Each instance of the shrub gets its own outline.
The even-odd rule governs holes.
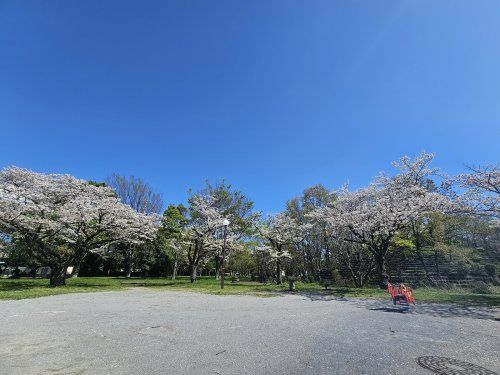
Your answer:
[[[490,285],[482,281],[476,281],[472,283],[471,283],[469,287],[472,292],[478,294],[493,294],[494,292],[493,287]]]
[[[484,270],[485,272],[488,276],[493,278],[496,274],[496,270],[494,265],[489,264],[484,266]]]
[[[469,273],[469,271],[465,266],[461,265],[455,270],[456,271],[449,274],[449,279],[453,281],[457,281],[464,280],[466,279]]]
[[[338,269],[333,269],[331,274],[333,283],[335,285],[342,286],[344,283],[344,281]]]

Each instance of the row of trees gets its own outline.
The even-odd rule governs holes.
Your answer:
[[[409,248],[422,258],[424,248],[444,242],[444,237],[470,242],[472,237],[466,228],[481,226],[487,230],[478,238],[493,249],[497,248],[498,233],[500,177],[498,166],[471,168],[469,172],[452,178],[444,176],[431,166],[433,155],[424,153],[415,158],[403,158],[394,164],[397,170],[396,175],[381,174],[367,187],[352,191],[345,187],[332,192],[320,185],[306,189],[301,197],[291,199],[283,212],[263,218],[250,199],[227,183],[208,184],[202,191],[190,192],[187,205],[169,205],[160,217],[163,207],[162,198],[140,179],[113,175],[103,184],[91,183],[68,176],[39,174],[18,168],[7,168],[0,173],[0,232],[7,236],[16,253],[23,252],[44,265],[50,265],[55,270],[51,285],[63,284],[65,266],[80,264],[83,259],[103,259],[124,269],[127,277],[135,269],[140,269],[145,273],[170,274],[173,279],[179,272],[188,273],[193,283],[202,269],[218,278],[225,261],[233,271],[258,275],[261,280],[271,276],[280,284],[284,274],[314,279],[324,270],[330,270],[341,262],[354,283],[360,287],[373,275],[381,286],[388,280],[387,259],[394,254]],[[230,223],[224,240],[223,232],[226,219]],[[223,260],[222,250],[225,246],[228,256]],[[428,276],[426,263],[422,260],[422,266]],[[462,230],[451,230],[454,225]]]
[[[425,153],[414,159],[404,158],[394,164],[398,171],[395,176],[380,175],[368,187],[353,191],[343,188],[332,193],[320,185],[305,190],[303,196],[288,201],[286,214],[292,217],[303,228],[301,241],[294,243],[296,268],[310,274],[318,274],[321,268],[331,268],[333,258],[345,268],[354,284],[361,287],[374,270],[378,284],[384,285],[388,277],[386,266],[388,255],[409,250],[417,255],[428,283],[433,284],[422,254],[424,249],[442,244],[480,248],[479,243],[471,244],[471,239],[481,226],[481,246],[496,250],[497,260],[499,255],[499,194],[500,179],[498,167],[473,168],[470,173],[451,178],[444,176],[430,166],[434,155]]]
[[[170,206],[165,213],[164,226],[174,259],[173,274],[175,275],[179,264],[186,264],[193,282],[200,268],[212,270],[215,277],[219,276],[221,260],[221,220],[226,217],[233,223],[230,227],[230,268],[236,271],[246,270],[257,274],[261,280],[271,275],[281,284],[284,268],[287,273],[315,279],[324,268],[328,270],[340,262],[346,266],[353,282],[361,287],[375,270],[377,283],[384,284],[387,278],[386,260],[389,252],[405,251],[409,248],[420,257],[422,267],[428,275],[422,255],[423,249],[431,245],[448,245],[452,242],[467,245],[479,225],[482,229],[482,242],[486,242],[485,247],[495,248],[498,235],[498,192],[494,189],[498,184],[498,167],[473,168],[470,173],[448,179],[431,166],[433,155],[424,153],[413,160],[406,157],[395,163],[398,172],[395,176],[379,175],[369,187],[350,192],[346,187],[332,193],[320,185],[305,190],[303,196],[289,201],[284,212],[262,219],[259,215],[251,213],[253,204],[238,191],[233,191],[229,185],[223,183],[215,187],[210,185],[202,192],[190,196],[188,207]],[[243,211],[237,202],[245,202]],[[243,220],[245,225],[235,225]],[[457,225],[460,231],[452,230]]]

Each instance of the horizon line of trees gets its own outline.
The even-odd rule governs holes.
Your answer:
[[[397,171],[394,175],[380,174],[368,186],[352,191],[345,187],[332,191],[319,184],[305,189],[302,196],[290,199],[283,212],[265,217],[254,209],[254,202],[225,181],[209,183],[200,191],[190,191],[187,205],[169,204],[165,210],[161,196],[149,185],[139,178],[113,174],[102,183],[89,182],[65,175],[47,175],[15,167],[4,168],[0,173],[0,234],[10,262],[19,265],[51,266],[51,286],[64,285],[67,266],[74,266],[73,276],[94,274],[121,274],[130,278],[134,273],[144,276],[167,276],[188,275],[193,283],[201,272],[219,279],[223,261],[231,272],[250,276],[261,281],[272,279],[281,284],[285,275],[313,281],[322,277],[339,278],[339,272],[358,288],[372,281],[383,287],[394,274],[389,274],[388,261],[412,253],[423,273],[423,281],[432,285],[440,271],[429,265],[427,256],[432,253],[437,259],[444,254],[454,253],[471,258],[487,255],[495,263],[483,265],[484,271],[494,280],[498,272],[500,217],[500,175],[498,164],[471,168],[465,173],[452,177],[445,176],[432,166],[434,155],[425,152],[414,158],[404,157],[393,164]],[[223,223],[226,218],[231,223],[227,228],[226,259],[222,259]]]

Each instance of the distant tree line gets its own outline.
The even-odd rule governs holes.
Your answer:
[[[498,165],[469,167],[466,173],[451,177],[432,167],[433,154],[424,153],[414,158],[405,157],[394,163],[396,174],[381,174],[367,186],[353,191],[346,186],[333,191],[319,184],[306,189],[301,196],[289,200],[283,212],[265,216],[254,210],[254,201],[224,181],[209,183],[201,190],[189,193],[187,204],[169,204],[165,210],[161,196],[149,185],[139,178],[113,174],[102,183],[89,182],[64,175],[45,175],[14,167],[3,169],[0,174],[0,250],[11,265],[50,266],[53,270],[51,285],[63,285],[68,265],[73,267],[73,275],[169,276],[187,275],[194,283],[200,274],[220,278],[223,263],[226,272],[264,282],[271,281],[282,283],[285,277],[299,278],[305,281],[318,281],[326,277],[338,282],[361,287],[368,283],[383,285],[389,280],[404,279],[410,271],[417,275],[417,283],[437,286],[443,280],[464,278],[474,275],[488,282],[498,282],[500,250],[500,174]],[[227,256],[223,260],[223,247]]]

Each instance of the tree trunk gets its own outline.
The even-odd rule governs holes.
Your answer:
[[[277,284],[282,284],[281,264],[281,261],[278,257],[276,262],[277,280]]]
[[[64,266],[58,265],[60,266],[51,266],[50,286],[53,287],[63,286],[67,284],[65,282],[66,276],[66,266],[62,265]]]
[[[434,260],[436,272],[438,278],[440,279],[441,277],[439,265],[439,261],[438,252],[435,248],[434,250]]]
[[[131,249],[130,247],[126,249],[125,256],[125,276],[126,278],[130,278],[131,277],[132,267],[132,247]]]
[[[332,268],[331,263],[331,258],[330,249],[327,247],[325,250],[325,262],[327,270]]]
[[[374,256],[375,260],[375,266],[377,277],[377,282],[381,289],[387,289],[388,277],[386,269],[385,256],[386,255],[378,254]]]
[[[190,267],[190,282],[193,283],[196,281],[197,277],[197,266],[193,264],[191,264]]]
[[[418,226],[415,224],[413,224],[412,228],[414,240],[416,254],[419,261],[422,266],[423,270],[424,270],[425,278],[431,285],[434,285],[434,283],[429,274],[429,273],[422,251],[424,240],[422,233],[418,230]]]
[[[259,281],[260,283],[264,283],[264,269],[263,260],[259,259],[258,261],[258,265]]]
[[[77,278],[79,274],[80,266],[80,262],[76,262],[73,269],[71,276],[73,278]]]
[[[222,265],[221,258],[222,260],[221,256],[217,255],[215,257],[215,267],[216,265],[215,272],[215,279],[218,280],[220,279],[221,269],[221,263]]]
[[[433,286],[435,286],[435,284],[431,277],[430,277],[428,269],[426,263],[425,265],[425,260],[422,253],[420,249],[420,246],[416,244],[415,250],[416,248],[416,253],[417,257],[421,264],[424,271],[425,277],[426,280]]]
[[[361,282],[360,268],[360,264],[358,261],[358,268],[356,273],[352,265],[351,258],[348,248],[345,253],[346,261],[347,265],[351,278],[351,280],[355,282],[354,283],[356,287],[362,287]]]
[[[125,277],[127,278],[131,278],[131,273],[132,271],[130,263],[127,262],[125,272]]]
[[[306,279],[309,274],[309,273],[307,269],[307,256],[305,248],[301,253],[302,253],[303,268]]]
[[[176,279],[178,268],[178,261],[176,258],[174,261],[172,275],[171,279],[174,280]]]
[[[313,262],[313,257],[309,251],[307,256],[308,260],[308,265],[310,273],[310,275],[314,275],[315,274],[315,270]]]

